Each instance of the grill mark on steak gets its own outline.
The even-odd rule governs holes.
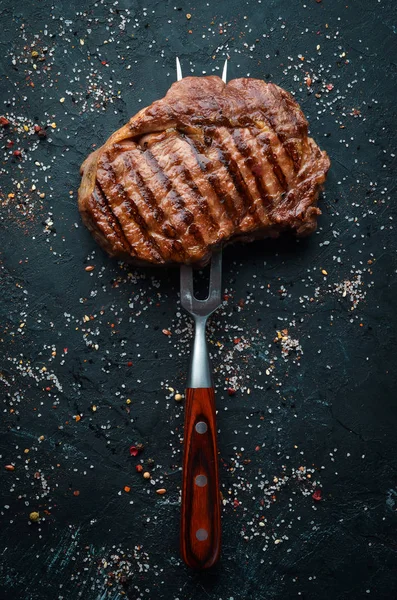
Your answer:
[[[299,170],[299,162],[297,158],[293,148],[291,148],[283,132],[277,129],[275,122],[275,120],[272,116],[268,114],[264,114],[264,119],[268,124],[268,125],[278,138],[279,142],[283,147],[287,155],[291,161],[294,171]]]
[[[257,128],[253,128],[253,133],[260,146],[264,156],[265,156],[271,166],[272,166],[273,172],[279,183],[282,191],[286,191],[288,188],[288,183],[285,175],[281,167],[277,161],[277,158],[270,141],[268,135],[264,132]],[[280,143],[281,147],[283,145]]]
[[[151,210],[153,217],[157,223],[161,224],[164,220],[165,216],[163,211],[151,189],[146,183],[137,166],[135,160],[132,159],[131,155],[127,155],[124,158],[125,167],[135,174],[134,175],[136,184],[147,207]]]
[[[126,237],[121,226],[119,221],[112,211],[107,197],[98,181],[97,180],[93,192],[93,194],[96,204],[100,209],[102,213],[107,219],[109,225],[114,232],[118,240],[127,252],[131,252],[136,255],[135,250]],[[107,234],[103,229],[103,233]],[[99,226],[98,222],[95,223]]]
[[[242,135],[241,129],[234,129],[232,135],[236,147],[240,153],[245,159],[245,163],[250,170],[255,180],[256,185],[263,199],[267,205],[272,205],[272,199],[269,195],[266,187],[263,182],[261,175],[262,168],[259,164],[255,157],[252,156],[250,147]]]
[[[151,236],[146,223],[140,212],[138,207],[132,198],[129,197],[123,185],[119,182],[117,180],[116,174],[111,163],[105,153],[102,158],[102,165],[111,180],[112,184],[116,189],[119,196],[122,200],[128,211],[138,226],[143,237],[147,243],[149,252],[157,261],[164,262],[164,259],[161,250],[159,246],[152,236]],[[110,204],[108,200],[109,208],[111,209]],[[112,214],[116,217],[112,210]],[[120,226],[122,230],[121,223]]]
[[[228,166],[228,170],[231,175],[237,176],[243,201],[252,220],[252,224],[256,226],[259,224],[265,224],[266,218],[263,208],[257,201],[259,198],[259,193],[255,184],[255,180],[245,163],[245,158],[239,152],[234,142],[232,134],[233,130],[223,128],[216,136],[221,142],[221,147],[222,151],[229,162]]]
[[[240,216],[235,206],[233,199],[222,187],[221,183],[216,175],[212,171],[212,162],[204,163],[200,157],[201,155],[205,156],[205,146],[201,144],[198,140],[194,141],[187,134],[184,139],[188,142],[192,149],[196,158],[198,164],[203,172],[206,176],[208,182],[212,188],[219,202],[225,210],[226,214],[233,224],[237,225],[240,219]]]
[[[251,195],[247,185],[240,171],[238,164],[232,157],[229,149],[225,147],[224,140],[220,139],[220,134],[215,130],[212,137],[213,143],[217,147],[219,160],[222,164],[231,178],[246,211],[252,214],[255,210],[253,203],[254,200]]]
[[[276,105],[278,105],[280,111],[284,112],[286,122],[292,122],[296,128],[297,136],[293,139],[286,139],[285,131],[279,136],[283,143],[284,149],[285,147],[293,162],[295,171],[299,171],[301,164],[301,154],[297,149],[297,144],[301,141],[304,134],[307,136],[307,131],[304,131],[302,125],[302,120],[300,117],[300,113],[293,109],[293,105],[291,99],[287,100],[285,91],[272,85],[269,88],[270,93],[273,97]]]
[[[193,183],[197,180],[197,185],[198,191],[204,201],[206,210],[210,220],[215,236],[221,235],[226,232],[227,234],[233,230],[234,224],[227,210],[225,210],[224,203],[221,196],[214,188],[205,167],[209,162],[204,153],[200,156],[192,140],[185,133],[180,133],[178,140],[179,144],[178,147],[180,152],[187,156],[186,165],[188,172],[188,176]]]
[[[208,203],[204,197],[201,193],[198,186],[195,183],[190,172],[185,167],[181,167],[180,174],[184,181],[189,187],[192,193],[195,197],[197,206],[200,212],[208,218],[208,224],[211,230],[217,230],[218,228],[211,213]]]
[[[145,152],[150,156],[150,160],[157,164],[157,173],[161,172],[163,181],[166,182],[166,189],[174,206],[176,207],[182,221],[186,227],[186,234],[193,236],[198,244],[203,247],[206,245],[201,232],[197,226],[191,227],[194,222],[194,216],[191,211],[186,208],[185,201],[173,185],[169,177],[165,172],[153,151],[153,147],[156,143],[151,146],[152,149],[146,149]],[[179,163],[180,162],[180,158],[173,154],[170,155],[175,161],[175,157]]]
[[[161,168],[152,152],[146,147],[144,153],[146,161],[154,176],[160,183],[160,184],[166,191],[168,195],[172,190],[172,186],[171,182]],[[172,247],[176,257],[183,261],[188,260],[188,254],[181,243],[175,239],[178,235],[177,228],[170,222],[166,222],[163,226],[162,231],[167,237],[172,239]],[[155,195],[157,204],[160,205],[160,199]]]

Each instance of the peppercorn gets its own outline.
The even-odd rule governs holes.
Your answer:
[[[31,522],[35,522],[39,521],[40,517],[39,512],[36,512],[34,511],[30,513],[29,518]]]
[[[178,394],[175,394],[174,398],[176,402],[178,402],[182,401],[183,398],[181,394],[177,393]]]
[[[149,472],[145,472],[144,471],[143,476],[145,479],[150,479],[151,476]]]
[[[0,118],[0,124],[2,127],[6,127],[9,126],[10,122],[9,121],[6,117],[2,116]]]
[[[142,472],[143,470],[143,466],[141,464],[137,464],[135,467],[136,471],[138,472]]]

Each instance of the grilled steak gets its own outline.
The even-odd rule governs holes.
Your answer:
[[[86,159],[81,168],[82,180],[79,192],[79,207],[83,220],[96,239],[111,255],[140,264],[198,263],[206,264],[213,248],[229,241],[279,235],[282,230],[293,230],[300,236],[314,232],[318,213],[317,198],[330,164],[328,157],[308,135],[308,124],[300,108],[289,93],[273,84],[250,78],[235,79],[225,84],[216,76],[188,77],[172,85],[165,97],[139,112],[127,124],[112,135],[105,144]]]

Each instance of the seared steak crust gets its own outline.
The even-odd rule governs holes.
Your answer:
[[[251,239],[267,236],[277,236],[283,230],[293,230],[299,235],[307,235],[316,229],[317,198],[330,164],[328,157],[308,135],[308,124],[298,105],[287,92],[273,84],[249,78],[236,79],[225,84],[217,76],[189,77],[173,84],[165,97],[139,112],[127,124],[112,135],[105,144],[86,159],[81,168],[82,180],[79,192],[79,208],[85,223],[97,240],[111,255],[140,264],[206,263],[213,248],[236,239]]]

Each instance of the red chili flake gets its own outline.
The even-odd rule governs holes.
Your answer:
[[[21,150],[15,150],[13,153],[14,156],[17,157],[21,157],[22,155],[22,154]]]
[[[140,473],[141,472],[143,471],[143,466],[140,464],[139,464],[135,466],[136,471]]]
[[[66,346],[63,350],[64,354],[67,354],[68,353],[68,349]]]
[[[330,92],[334,87],[335,86],[331,83],[330,83],[326,85],[326,87]]]
[[[130,456],[132,456],[134,457],[138,455],[141,450],[140,444],[136,444],[138,445],[131,445],[129,449]]]
[[[51,387],[48,386],[44,389],[48,392],[52,391],[51,390]]]
[[[234,338],[233,343],[234,341],[235,346],[236,345],[241,342],[241,338]]]
[[[6,144],[7,149],[8,148],[12,148],[14,145],[14,141],[10,140],[8,140]]]
[[[2,116],[0,118],[0,125],[3,127],[9,126],[10,123],[8,119]]]
[[[234,396],[236,394],[236,390],[233,388],[228,388],[227,391],[229,396]]]
[[[15,469],[16,468],[12,465],[5,465],[5,469],[8,471],[14,471]]]
[[[255,450],[257,453],[260,449],[260,447],[258,444],[255,448]]]
[[[164,329],[163,328],[162,333],[167,336],[171,336],[172,335],[171,331],[167,329]]]
[[[238,303],[238,306],[241,308],[243,308],[245,304],[245,300],[244,299],[240,299]]]
[[[39,125],[36,124],[34,127],[34,130],[37,135],[41,138],[43,138],[47,137],[47,134],[44,128]]]
[[[128,493],[131,491],[131,488],[128,486],[124,486],[124,490],[127,494]]]
[[[78,496],[80,495],[80,491],[79,490],[75,490],[73,493],[74,496]]]
[[[322,499],[322,490],[318,488],[319,489],[316,489],[312,495],[313,500],[317,501],[321,501]]]
[[[224,293],[223,299],[224,301],[228,301],[230,297],[229,295],[225,294]]]
[[[107,66],[107,61],[103,60],[102,62],[101,60],[101,64],[105,66],[106,64]]]
[[[133,365],[132,361],[128,361],[127,366],[130,367]]]
[[[240,504],[240,502],[235,498],[233,502],[234,507],[237,508]]]

